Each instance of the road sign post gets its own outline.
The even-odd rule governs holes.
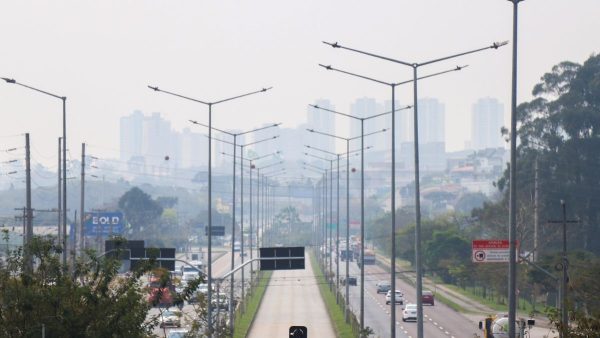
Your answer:
[[[508,263],[510,260],[510,249],[509,240],[478,240],[472,240],[472,261],[475,263]]]

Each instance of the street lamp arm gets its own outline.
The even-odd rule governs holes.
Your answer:
[[[318,65],[328,70],[332,70],[338,72],[356,77],[364,79],[381,84],[387,85],[390,86],[394,85],[394,84],[379,80],[365,76],[334,68],[331,65],[327,66],[324,65],[320,64]]]
[[[228,135],[232,136],[236,135],[234,134],[221,129],[214,127],[210,127],[210,128],[212,129]],[[194,120],[189,120],[190,123],[197,125],[203,126],[207,128],[209,128],[208,125],[198,122]]]
[[[313,167],[311,168],[316,169],[321,171],[320,173],[322,174],[328,170],[326,169],[325,169],[318,167],[306,162],[303,162],[303,165],[309,167]]]
[[[358,120],[361,120],[361,118],[347,114],[346,114],[329,109],[321,107],[317,105],[308,105],[316,109],[324,110],[327,111],[344,116]]]
[[[309,145],[305,145],[305,147],[311,149],[325,153],[331,155],[336,156],[339,154],[330,151],[314,147],[312,147]]]
[[[350,138],[346,138],[331,134],[319,131],[312,129],[305,129],[308,131],[313,133],[320,134],[326,136],[332,137],[347,141]]]
[[[285,162],[283,161],[278,161],[280,162],[276,162],[269,165],[260,167],[259,169],[262,170],[266,168],[272,167],[276,165],[282,164]]]
[[[233,100],[239,98],[255,94],[265,92],[273,88],[271,87],[267,87],[269,88],[264,88],[260,90],[236,96],[228,98],[213,102],[210,104],[218,104],[224,102]]]
[[[247,131],[235,134],[238,135],[242,135],[258,131],[274,127],[276,127],[282,124],[283,123],[276,123],[274,124],[262,127]]]
[[[309,156],[322,160],[330,162],[331,161],[336,160],[334,159],[329,159],[322,157],[320,157],[320,156],[308,153],[305,152],[304,154],[308,156]]]
[[[448,70],[435,73],[416,78],[419,80],[424,79],[451,72],[458,71],[459,71],[469,66],[467,65],[463,65],[465,66],[457,66],[454,68]],[[395,83],[396,86],[414,82],[414,78],[410,80],[403,81],[401,82]]]
[[[267,174],[261,174],[261,176],[265,177],[269,176],[278,175],[284,173],[286,171],[285,168],[280,168],[280,169],[270,172],[265,173]]]
[[[264,158],[281,154],[281,151],[276,151],[276,152],[269,154],[263,155],[249,160],[252,161],[256,161]]]
[[[163,90],[156,86],[153,87],[153,86],[148,85],[147,87],[152,90],[157,91],[155,92],[160,92],[164,93],[181,98],[195,102],[201,103],[207,105],[211,105],[211,103],[203,101],[189,97],[178,94],[171,92]]]
[[[359,135],[348,139],[349,140],[354,140],[359,139],[364,136],[365,137],[368,136],[379,133],[385,132],[388,130],[384,128],[385,129],[383,129],[373,132],[365,134],[363,136]]]
[[[324,42],[322,42],[334,48],[339,48],[370,56],[378,58],[385,60],[394,62],[406,65],[412,67],[416,65],[417,64],[402,61],[379,55],[363,51],[358,50],[340,45],[337,42],[333,43]]]
[[[65,100],[66,100],[66,96],[61,96],[33,87],[26,85],[16,81],[15,79],[2,77],[1,79],[5,81],[10,84],[14,84],[33,90],[58,99]]]
[[[492,45],[465,52],[460,53],[440,58],[427,61],[422,63],[416,64],[416,66],[421,66],[430,64],[450,59],[455,58],[461,56],[470,54],[489,49],[497,49],[508,44],[508,41],[505,41],[501,42],[494,42]]]
[[[264,142],[275,139],[279,137],[279,135],[277,135],[272,137],[260,140],[249,143],[243,145],[244,147],[247,146],[253,145],[259,143]]]

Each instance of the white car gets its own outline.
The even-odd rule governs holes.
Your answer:
[[[160,320],[160,325],[159,323],[160,328],[167,327],[181,327],[181,318],[182,314],[181,311],[172,309],[170,310],[165,310],[165,311],[161,313]]]
[[[407,304],[404,309],[402,313],[402,319],[404,323],[408,320],[417,320],[417,305],[415,304]]]
[[[180,329],[182,330],[177,329],[179,330],[172,330],[168,332],[167,338],[184,338],[190,332],[186,329]]]
[[[398,304],[398,303],[402,305],[403,303],[403,295],[401,291],[397,290],[395,290],[395,303]],[[391,302],[391,298],[392,290],[389,290],[386,295],[386,304],[390,304]]]

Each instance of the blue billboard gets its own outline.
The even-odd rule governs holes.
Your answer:
[[[124,218],[122,212],[89,212],[85,214],[84,223],[84,232],[85,236],[98,237],[98,236],[105,237],[116,234],[121,234],[124,229]]]

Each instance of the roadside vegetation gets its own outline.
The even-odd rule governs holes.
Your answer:
[[[600,300],[597,282],[600,278],[600,210],[597,206],[600,199],[600,159],[598,152],[600,144],[600,55],[593,55],[582,64],[565,61],[554,66],[532,90],[534,100],[518,105],[519,146],[518,150],[517,237],[523,262],[518,266],[519,309],[534,314],[550,313],[550,320],[557,306],[558,283],[543,272],[523,261],[535,259],[537,265],[559,278],[562,259],[562,224],[548,224],[548,220],[562,220],[561,199],[566,204],[567,219],[576,219],[579,223],[567,225],[569,282],[568,305],[575,324],[571,329],[592,327],[600,321]],[[482,205],[428,218],[424,216],[422,224],[423,266],[426,274],[435,281],[454,286],[453,290],[498,310],[506,309],[508,291],[507,286],[508,264],[475,264],[471,258],[471,240],[476,239],[508,239],[509,168],[494,182],[499,198],[494,201],[484,201]],[[413,207],[397,209],[397,257],[414,263],[415,218]],[[391,218],[389,213],[372,222],[367,239],[371,241],[383,252],[390,252],[389,227]],[[534,247],[535,205],[538,209],[537,247]],[[503,129],[503,134],[508,138],[508,131]]]

